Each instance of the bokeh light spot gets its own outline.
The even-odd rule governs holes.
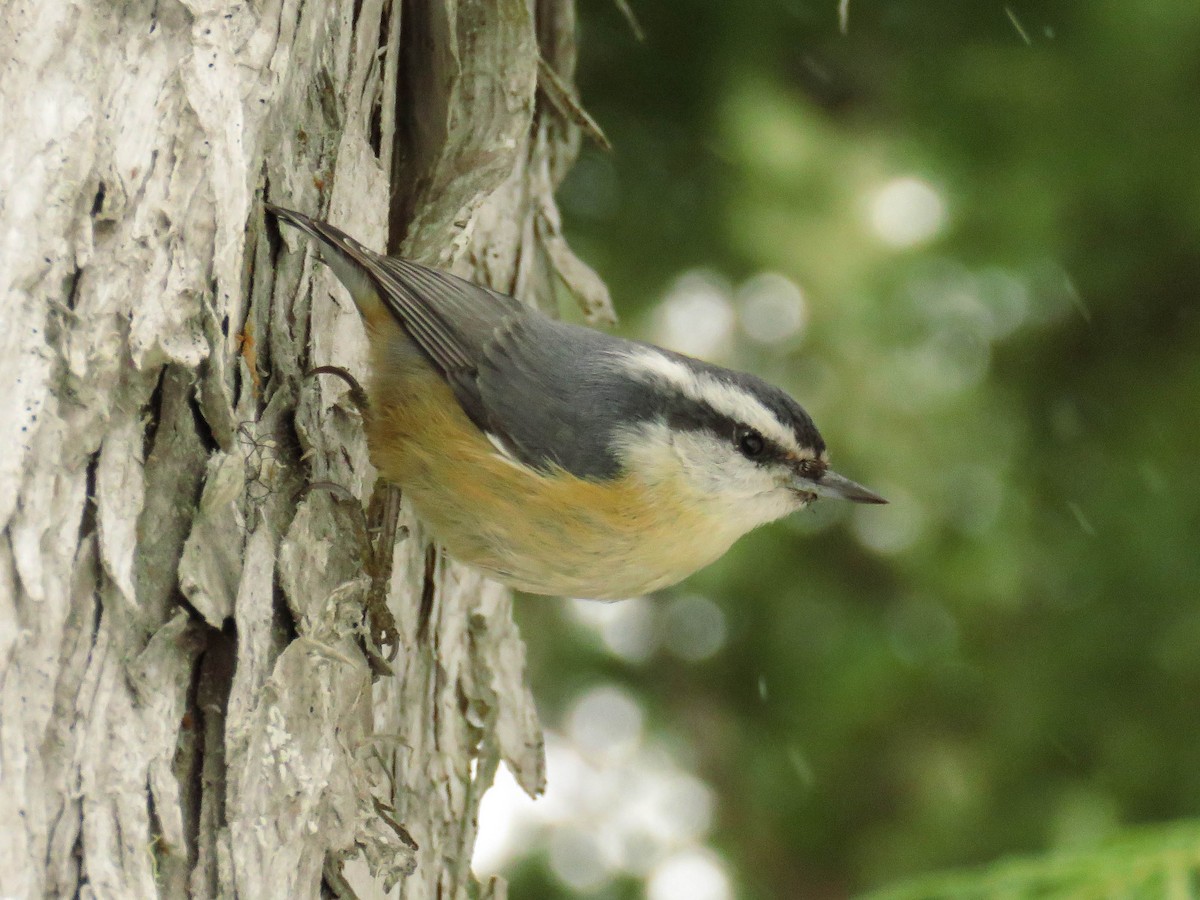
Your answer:
[[[583,829],[566,827],[551,831],[549,842],[549,861],[551,869],[560,882],[576,891],[591,892],[603,886],[611,879],[612,873],[596,837]]]
[[[524,818],[534,801],[525,794],[505,764],[501,761],[492,785],[481,800],[478,816],[477,837],[472,858],[472,869],[481,876],[500,872],[504,864],[524,847],[530,836],[530,830]]]
[[[684,595],[673,600],[667,608],[664,617],[663,638],[667,649],[679,658],[692,663],[713,657],[726,642],[726,625],[724,613],[713,601],[699,595]]]
[[[807,322],[808,311],[801,289],[790,279],[778,273],[766,272],[755,276],[744,283],[737,293],[740,320],[743,330],[751,339],[764,344],[780,343],[793,338],[802,332]]]
[[[603,685],[589,689],[574,705],[568,717],[568,731],[572,739],[585,755],[593,759],[610,761],[628,756],[640,743],[643,721],[642,712],[636,701],[625,691],[613,685]]]
[[[887,487],[880,492],[890,500],[887,506],[856,509],[853,514],[852,526],[855,536],[863,546],[881,555],[895,555],[910,549],[924,533],[926,516],[922,507],[909,493],[897,487]]]
[[[731,900],[732,891],[729,877],[719,859],[712,853],[699,850],[687,850],[671,856],[656,867],[649,880],[647,891],[647,900]]]
[[[654,604],[649,598],[639,597],[617,602],[601,603],[591,600],[574,600],[569,607],[576,620],[597,634],[607,651],[626,662],[639,663],[648,659],[658,647],[658,637]]]
[[[684,851],[701,848],[714,820],[715,793],[704,781],[682,769],[663,745],[640,745],[622,758],[594,761],[589,750],[552,732],[546,733],[547,793],[535,800],[526,795],[502,763],[493,786],[485,795],[480,806],[478,839],[471,866],[478,875],[501,874],[512,862],[537,846],[546,847],[550,868],[561,882],[582,893],[601,889],[620,872],[647,879],[661,862]],[[614,704],[613,688],[598,688],[588,692],[576,707],[587,713],[610,706],[623,710],[617,717],[627,716],[620,691]],[[618,722],[615,729],[624,731],[627,744],[630,731],[640,731],[640,712],[636,729]]]
[[[897,248],[911,247],[928,241],[937,235],[947,223],[947,209],[939,192],[928,183],[916,177],[906,176],[892,179],[875,193],[869,203],[869,217],[872,228],[884,243]]]
[[[715,273],[707,270],[690,270],[677,278],[656,312],[654,341],[669,349],[709,360],[719,359],[728,355],[735,321],[728,282]]]

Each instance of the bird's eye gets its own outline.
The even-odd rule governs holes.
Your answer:
[[[742,428],[737,431],[735,440],[738,450],[746,457],[750,459],[756,458],[762,455],[766,448],[766,441],[760,433],[752,429]]]

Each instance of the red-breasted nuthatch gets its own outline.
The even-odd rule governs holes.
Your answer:
[[[604,599],[632,596],[671,585],[720,557],[742,534],[826,497],[881,504],[884,498],[828,469],[825,444],[807,412],[784,392],[756,378],[646,344],[553,320],[506,295],[406,260],[374,253],[335,227],[293,211],[267,205],[269,212],[318,240],[324,260],[348,289],[366,324],[371,353],[367,431],[372,460],[385,478],[399,485],[432,535],[453,556],[516,588],[533,593]]]

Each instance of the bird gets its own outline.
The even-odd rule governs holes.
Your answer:
[[[322,259],[347,289],[364,322],[370,351],[364,420],[370,458],[382,477],[398,485],[432,538],[453,558],[525,593],[604,600],[644,595],[673,585],[722,556],[744,534],[826,497],[879,505],[885,498],[831,470],[825,443],[808,412],[785,392],[760,378],[641,342],[552,318],[501,292],[403,258],[376,253],[327,222],[269,203],[266,211],[316,241]]]

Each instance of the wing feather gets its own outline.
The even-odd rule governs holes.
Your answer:
[[[446,273],[397,257],[387,257],[370,250],[335,227],[302,214],[268,205],[274,215],[301,229],[369,279],[381,303],[450,386],[465,413],[488,437],[510,451],[518,462],[537,469],[559,467],[580,477],[612,477],[618,464],[601,432],[603,422],[621,419],[616,408],[623,394],[614,387],[627,381],[616,366],[579,366],[580,359],[602,360],[616,339],[595,331],[557,322],[529,309],[514,298]],[[333,268],[344,281],[345,266]]]

